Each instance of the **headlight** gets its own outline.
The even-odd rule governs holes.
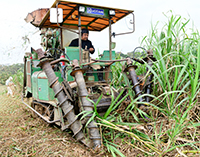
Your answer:
[[[109,10],[109,14],[110,16],[114,16],[115,14],[115,10]]]
[[[85,11],[85,7],[83,6],[79,6],[79,12],[84,13]]]

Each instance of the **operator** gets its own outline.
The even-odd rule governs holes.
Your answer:
[[[82,49],[86,49],[87,51],[87,48],[92,55],[95,51],[94,47],[93,46],[91,41],[89,40],[88,39],[89,32],[88,29],[82,29],[81,33],[82,45]],[[79,40],[78,38],[73,40],[72,41],[69,46],[75,46],[75,47],[79,46]],[[93,68],[98,70],[96,71],[103,71],[103,70],[100,65],[89,65]],[[103,77],[103,73],[97,73],[99,81],[104,81]]]
[[[88,49],[91,54],[92,54],[96,51],[95,50],[93,46],[91,41],[89,40],[88,39],[89,33],[88,29],[82,29],[81,33],[82,45],[82,49]],[[74,47],[72,46],[77,47],[79,46],[79,39],[78,38],[73,40],[72,40],[69,46]]]

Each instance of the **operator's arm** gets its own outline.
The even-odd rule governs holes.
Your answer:
[[[89,43],[89,51],[92,55],[95,51],[95,50],[93,46],[91,41],[89,40],[88,39]]]

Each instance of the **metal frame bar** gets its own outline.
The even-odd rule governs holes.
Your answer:
[[[134,13],[130,13],[133,15],[133,30],[130,32],[121,33],[115,34],[115,36],[120,35],[130,34],[134,32],[135,30],[135,18]],[[112,34],[112,36],[113,36],[113,35]]]
[[[111,18],[109,18],[109,56],[111,61],[112,59],[112,51],[111,47],[112,41],[112,35],[111,30],[112,32],[111,25],[111,21],[112,23]]]
[[[79,13],[78,18],[78,23],[79,37],[79,62],[80,66],[82,62],[82,57],[81,48],[82,44],[81,37],[81,17]]]

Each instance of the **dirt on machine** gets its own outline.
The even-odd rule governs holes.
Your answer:
[[[146,57],[142,59],[128,58],[117,60],[115,51],[113,46],[112,37],[133,33],[135,29],[134,20],[134,15],[132,10],[119,9],[88,4],[65,1],[66,0],[56,0],[50,9],[46,8],[36,10],[28,14],[25,20],[41,30],[41,44],[44,49],[31,48],[31,52],[24,55],[24,79],[23,94],[24,98],[30,98],[33,100],[30,104],[23,102],[33,113],[48,123],[58,125],[62,131],[69,129],[73,132],[73,137],[77,140],[89,147],[96,148],[101,146],[101,134],[95,120],[91,120],[94,110],[103,115],[110,106],[112,99],[112,95],[117,98],[121,90],[114,89],[116,88],[110,85],[113,79],[112,72],[112,67],[118,62],[125,62],[124,72],[127,78],[131,83],[136,97],[140,103],[139,107],[145,107],[145,102],[150,102],[150,97],[141,95],[151,93],[152,79],[153,75],[146,68],[146,73],[149,73],[148,77],[144,78],[146,83],[141,85],[140,77],[136,75],[135,71],[137,67],[132,61],[142,64],[146,63],[151,67],[154,60],[153,53],[151,50],[146,51]],[[92,59],[88,50],[81,48],[81,30],[86,29],[99,32],[107,28],[108,26],[109,49],[102,52],[98,59]],[[133,27],[132,32],[112,33],[112,24],[129,15],[131,15],[133,19],[132,22]],[[75,37],[79,37],[79,47],[69,47],[69,42]],[[128,97],[120,103],[131,104],[131,99]],[[81,118],[80,113],[85,113],[84,118]],[[125,89],[124,94],[128,93],[128,89]],[[121,97],[119,101],[123,99]]]

